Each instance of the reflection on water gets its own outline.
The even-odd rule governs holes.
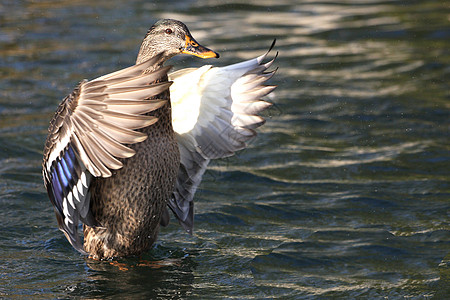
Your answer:
[[[139,259],[135,258],[127,259],[112,263],[94,261],[87,259],[87,276],[81,281],[66,287],[69,296],[93,298],[97,297],[102,298],[112,296],[134,297],[141,299],[151,299],[159,297],[170,298],[183,298],[190,294],[194,280],[193,270],[196,264],[186,253],[179,252],[170,253],[170,257],[165,257],[170,251],[157,246],[152,252],[152,255],[145,255]],[[162,253],[164,257],[159,257]]]
[[[312,1],[181,1],[82,1],[3,1],[0,5],[0,239],[0,296],[55,298],[102,298],[116,295],[131,298],[249,298],[286,297],[445,298],[449,293],[449,174],[448,141],[449,123],[448,64],[449,32],[445,3],[440,1]],[[194,236],[186,235],[175,220],[161,232],[158,244],[142,257],[125,259],[116,264],[88,260],[76,254],[56,227],[53,211],[43,188],[40,167],[43,144],[49,120],[58,103],[82,78],[92,78],[132,64],[146,30],[157,18],[175,18],[186,22],[198,41],[222,54],[220,60],[206,61],[190,57],[178,57],[172,60],[175,69],[211,63],[222,66],[265,53],[273,38],[277,38],[278,71],[271,83],[279,86],[271,100],[276,104],[267,114],[268,121],[248,149],[231,158],[215,162],[206,173],[196,200],[196,227]]]

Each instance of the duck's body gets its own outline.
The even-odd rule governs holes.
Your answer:
[[[122,159],[123,168],[113,171],[113,176],[106,178],[97,178],[93,180],[90,187],[92,200],[92,212],[96,219],[104,228],[84,226],[84,247],[87,252],[93,254],[97,257],[114,257],[138,254],[150,247],[157,238],[161,216],[166,207],[173,190],[180,163],[180,157],[171,122],[170,101],[162,107],[151,114],[159,119],[154,125],[141,129],[148,137],[145,141],[128,146],[136,152],[132,158]]]
[[[167,225],[169,218],[167,207],[171,208],[180,223],[188,232],[192,232],[193,222],[193,196],[210,159],[228,156],[245,147],[245,141],[254,136],[253,129],[261,125],[264,120],[255,114],[268,106],[267,102],[257,100],[275,88],[261,85],[271,75],[264,72],[270,64],[261,65],[262,57],[254,60],[224,68],[212,68],[208,66],[199,69],[182,70],[170,75],[175,83],[170,92],[175,95],[175,103],[185,103],[172,111],[167,72],[169,68],[163,66],[164,61],[180,52],[205,57],[219,57],[216,53],[197,44],[183,23],[172,20],[162,20],[153,25],[144,40],[135,66],[88,81],[82,82],[60,105],[51,123],[44,153],[43,174],[49,196],[54,206],[59,226],[73,246],[79,251],[99,259],[139,254],[148,249],[156,240],[160,225]],[[229,82],[222,86],[211,78],[223,71]],[[80,239],[77,230],[79,220],[84,224],[84,245]],[[232,85],[239,80],[243,81],[232,90]]]

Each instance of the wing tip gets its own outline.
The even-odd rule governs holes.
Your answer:
[[[69,232],[69,228],[66,227],[63,220],[63,216],[59,214],[58,210],[56,209],[55,208],[55,212],[59,230],[63,232],[66,238],[74,249],[83,255],[88,255],[88,254],[84,249],[83,244],[79,235],[78,236],[77,223],[74,227],[74,231],[72,234]]]
[[[267,52],[257,58],[258,64],[260,64],[261,65],[263,60],[265,59],[275,46],[276,42],[276,38],[275,37],[273,41]],[[272,59],[272,63],[278,56],[278,51],[277,51],[273,60]]]
[[[276,43],[276,39],[275,37],[268,51],[269,52],[273,49]]]

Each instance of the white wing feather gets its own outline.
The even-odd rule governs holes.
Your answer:
[[[173,84],[170,88],[172,107],[173,126],[176,133],[181,155],[181,165],[173,197],[169,202],[169,206],[175,214],[182,226],[191,234],[193,226],[193,197],[210,160],[230,156],[237,151],[245,148],[247,141],[256,135],[255,129],[263,124],[266,120],[257,114],[272,105],[260,98],[272,92],[275,86],[268,86],[263,84],[276,72],[265,72],[271,65],[276,57],[267,63],[263,62],[273,45],[266,54],[250,60],[224,67],[213,67],[209,65],[196,69],[184,69],[168,75]]]

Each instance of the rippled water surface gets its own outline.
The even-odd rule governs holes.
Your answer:
[[[273,298],[326,298],[448,298],[450,282],[449,123],[450,33],[447,4],[443,1],[271,1],[265,0],[229,1],[15,1],[5,0],[0,6],[0,297],[67,298],[104,298],[112,295],[133,298]],[[74,251],[57,228],[53,210],[44,190],[41,177],[41,156],[48,123],[58,103],[82,78],[92,78],[132,64],[148,27],[162,16],[185,21],[199,42],[221,53],[221,59],[207,62],[191,57],[173,58],[176,68],[199,66],[205,63],[224,65],[262,54],[276,37],[279,70],[271,82],[279,86],[271,99],[276,105],[266,114],[268,121],[248,149],[231,158],[212,163],[196,197],[196,227],[194,236],[186,235],[175,220],[163,230],[155,247],[142,257],[148,262],[144,267],[138,258],[123,259],[116,264],[88,260]]]

